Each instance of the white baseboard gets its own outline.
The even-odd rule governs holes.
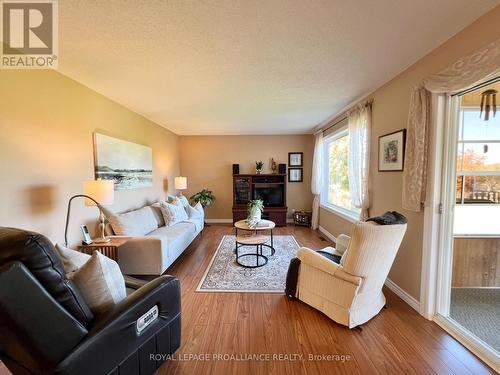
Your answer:
[[[319,225],[318,230],[323,234],[329,239],[333,242],[336,243],[336,237],[324,228],[325,227],[320,226]]]
[[[231,219],[205,219],[205,222],[210,224],[225,223],[233,223],[233,220]]]
[[[394,283],[391,279],[387,278],[385,282],[385,286],[386,286],[393,292],[409,305],[411,307],[415,310],[420,313],[420,303],[413,297],[404,290]]]

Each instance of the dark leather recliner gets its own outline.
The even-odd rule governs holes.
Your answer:
[[[181,317],[180,285],[178,280],[171,276],[161,276],[139,288],[104,316],[94,317],[75,286],[65,275],[62,264],[51,242],[45,237],[39,234],[18,229],[0,227],[0,357],[13,374],[152,374],[180,345]],[[159,311],[158,318],[140,333],[136,326],[137,319],[156,305]]]

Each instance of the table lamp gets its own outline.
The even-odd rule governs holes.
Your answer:
[[[176,190],[180,190],[180,193],[179,193],[182,197],[182,190],[188,189],[187,188],[187,177],[179,176],[174,178],[174,186]]]
[[[97,206],[100,213],[99,219],[100,223],[99,226],[101,237],[93,240],[97,243],[105,243],[111,240],[105,236],[106,217],[101,206],[114,204],[114,182],[110,180],[92,180],[83,182],[84,194],[73,195],[69,200],[68,205],[65,229],[65,243],[67,247],[67,237],[68,225],[70,216],[71,204],[72,200],[79,197],[85,198],[85,206]]]

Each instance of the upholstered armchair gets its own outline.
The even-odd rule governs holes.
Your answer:
[[[385,305],[386,301],[382,288],[389,272],[406,231],[406,224],[386,225],[379,225],[372,222],[360,223],[353,224],[352,239],[345,235],[338,236],[336,248],[327,248],[322,250],[343,259],[338,263],[321,254],[305,247],[300,248],[297,255],[300,260],[300,265],[296,293],[298,299],[319,310],[338,323],[353,328],[366,322],[376,315]]]

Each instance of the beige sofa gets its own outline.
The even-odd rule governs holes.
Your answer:
[[[299,249],[297,257],[301,260],[296,295],[300,300],[321,311],[335,321],[351,328],[363,324],[379,313],[386,303],[382,288],[389,272],[406,230],[406,224],[388,225],[379,225],[371,222],[365,223],[359,222],[353,225],[352,238],[342,235],[338,238],[336,248],[324,249],[341,257],[347,251],[343,259],[343,265],[335,263],[314,251],[304,247]]]
[[[191,215],[185,220],[170,226],[166,226],[158,206],[152,205],[117,215],[107,210],[106,215],[110,221],[112,233],[115,237],[125,236],[132,237],[117,250],[117,261],[123,274],[132,275],[160,275],[181,255],[204,228],[204,216],[202,212],[198,215]],[[197,210],[189,210],[194,212]]]

